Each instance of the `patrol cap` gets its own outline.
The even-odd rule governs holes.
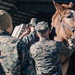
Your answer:
[[[33,26],[36,26],[39,21],[37,18],[32,18],[30,21],[31,22],[27,25]]]
[[[48,24],[48,22],[42,21],[38,23],[36,27],[35,25],[35,28],[36,32],[41,32],[39,33],[43,34],[49,29]]]
[[[12,19],[10,15],[5,11],[4,10],[0,10],[0,29],[3,31],[10,27],[11,24],[12,26]]]

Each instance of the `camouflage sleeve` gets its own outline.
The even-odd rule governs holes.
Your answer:
[[[30,56],[34,58],[36,57],[36,50],[35,49],[36,45],[34,43],[32,46],[31,44],[30,51]]]
[[[27,59],[29,56],[28,46],[27,46],[29,42],[31,42],[35,37],[35,32],[34,32],[32,33],[31,33],[28,35],[24,37],[22,37],[24,38],[20,40],[17,47],[18,49],[19,58],[21,62],[21,71],[22,75],[26,75],[26,67],[28,64],[27,63]]]
[[[33,33],[28,34],[28,35],[23,37],[22,40],[24,42],[27,44],[32,41],[35,37],[35,32],[36,34],[35,30]]]
[[[70,46],[67,46],[60,42],[58,42],[57,41],[56,46],[60,54],[62,54],[67,55],[65,54],[71,55],[73,53],[74,49],[74,47],[69,45]]]

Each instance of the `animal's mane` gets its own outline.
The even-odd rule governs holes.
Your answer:
[[[52,22],[55,20],[58,14],[58,11],[56,11],[54,15],[52,17]]]
[[[52,17],[52,21],[51,25],[54,25],[55,20],[57,17],[59,13],[57,10],[54,15]]]
[[[70,10],[65,8],[62,12],[58,11],[56,11],[54,15],[52,17],[52,22],[53,24],[59,13],[61,16],[61,14],[65,15],[67,10]]]

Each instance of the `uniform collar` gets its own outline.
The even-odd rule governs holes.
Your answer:
[[[51,40],[43,37],[42,37],[41,37],[39,41],[40,41]]]
[[[4,32],[0,33],[0,35],[7,35],[11,36],[12,35],[8,32],[6,31],[2,31]]]

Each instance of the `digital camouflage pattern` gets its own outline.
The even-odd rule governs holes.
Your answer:
[[[51,41],[44,38],[43,37],[40,41],[32,45],[30,49],[31,56],[34,58],[36,66],[36,75],[62,75],[61,65],[60,54],[65,54],[69,52],[70,51],[72,51],[72,48],[70,47],[65,48],[67,47],[65,46],[60,42],[56,42],[51,40]]]
[[[40,20],[36,18],[31,18],[30,23],[27,24],[30,26],[34,26],[35,27]]]
[[[33,41],[31,40],[35,38],[35,32],[32,33],[26,36],[21,40],[20,40],[16,38],[14,38],[8,35],[7,36],[2,34],[1,36],[0,34],[0,75],[35,75],[34,66],[32,60],[33,59],[29,56],[28,43],[31,41]]]
[[[0,36],[0,64],[1,62],[0,66],[2,66],[3,70],[0,70],[0,75],[21,75],[21,70],[20,67],[21,69],[20,64],[20,60],[18,58],[17,46],[18,40],[14,38],[9,37],[9,38],[6,36]]]
[[[42,21],[40,23],[39,21],[35,27],[36,32],[38,32],[42,34],[44,34],[48,29],[49,31],[48,22]]]

